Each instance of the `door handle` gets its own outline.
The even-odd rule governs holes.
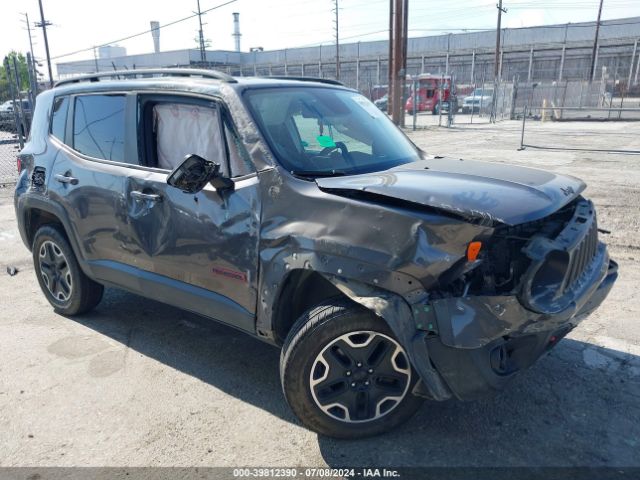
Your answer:
[[[64,184],[68,184],[77,185],[79,182],[77,178],[66,175],[60,174],[56,174],[54,177],[56,181],[57,181]]]
[[[144,200],[154,202],[160,202],[162,201],[162,197],[158,194],[154,194],[144,193],[140,191],[131,191],[130,193],[131,197],[132,197],[137,200]]]

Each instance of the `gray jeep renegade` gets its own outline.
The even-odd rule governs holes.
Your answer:
[[[347,438],[377,434],[408,420],[423,400],[470,399],[501,389],[513,376],[535,362],[602,302],[617,278],[617,267],[599,240],[594,204],[580,195],[586,185],[578,179],[527,168],[431,156],[419,149],[368,99],[334,81],[302,78],[234,78],[214,71],[167,69],[100,74],[66,80],[38,96],[30,139],[19,155],[20,174],[15,193],[15,209],[23,242],[32,252],[37,279],[47,300],[61,315],[80,315],[99,305],[105,286],[119,288],[184,309],[240,329],[282,349],[280,371],[285,399],[304,425],[324,435]]]

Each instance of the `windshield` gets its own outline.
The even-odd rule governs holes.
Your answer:
[[[471,94],[474,96],[492,96],[493,92],[492,90],[483,90],[482,88],[478,88]]]
[[[419,159],[418,151],[412,144],[379,109],[365,97],[355,92],[329,88],[294,87],[249,90],[245,94],[252,114],[267,141],[283,166],[291,172],[309,175],[352,174],[383,170]]]

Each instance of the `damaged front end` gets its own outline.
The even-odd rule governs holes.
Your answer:
[[[449,271],[421,308],[414,308],[422,317],[418,324],[436,326],[437,330],[425,338],[431,360],[454,395],[461,399],[472,399],[499,389],[517,372],[531,365],[534,361],[551,348],[604,300],[617,277],[617,265],[609,258],[605,245],[599,241],[595,211],[590,201],[579,197],[551,215],[539,220],[514,226],[498,225],[490,235],[480,239],[483,248],[475,261],[463,260]]]

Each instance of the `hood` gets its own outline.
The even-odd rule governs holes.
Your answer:
[[[503,164],[460,160],[449,158],[436,157],[393,168],[387,171],[340,177],[318,178],[315,183],[324,191],[340,194],[349,192],[352,197],[355,192],[366,192],[368,200],[378,196],[403,201],[436,209],[465,218],[466,220],[487,224],[503,223],[509,225],[515,225],[540,219],[556,211],[578,196],[587,187],[582,181],[574,177],[556,174],[540,170]]]

